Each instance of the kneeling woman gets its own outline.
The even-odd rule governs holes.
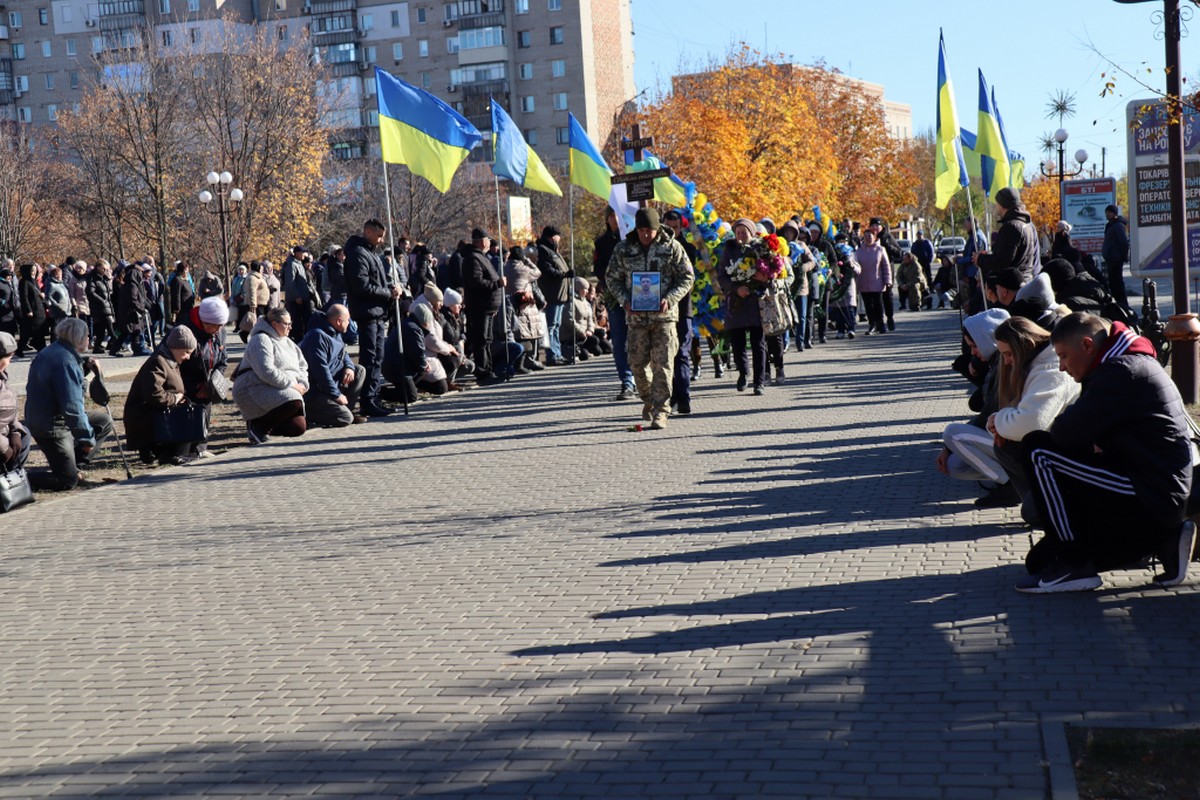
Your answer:
[[[156,441],[154,419],[164,411],[187,402],[184,385],[179,366],[188,359],[197,346],[194,335],[187,327],[176,326],[141,367],[132,383],[124,408],[124,420],[129,448],[138,452],[144,463],[180,464],[184,462],[191,447],[192,442],[172,443]]]
[[[263,444],[271,435],[297,437],[306,432],[303,397],[309,387],[307,363],[298,345],[287,336],[291,328],[291,316],[284,308],[274,308],[256,323],[249,336],[242,362],[236,374],[233,390],[234,401],[247,422],[248,436],[252,444]]]

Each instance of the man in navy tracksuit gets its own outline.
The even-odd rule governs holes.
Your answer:
[[[1101,585],[1100,572],[1126,566],[1154,554],[1161,559],[1165,571],[1154,579],[1161,586],[1176,586],[1185,578],[1196,535],[1196,526],[1183,518],[1191,487],[1194,449],[1184,407],[1177,389],[1157,361],[1151,343],[1118,323],[1085,313],[1073,313],[1056,324],[1051,339],[1062,369],[1083,385],[1079,399],[1060,414],[1049,430],[1025,437],[1026,465],[1042,519],[1047,521],[1047,536],[1031,550],[1025,562],[1031,576],[1017,584],[1018,591],[1040,593],[1093,590]]]

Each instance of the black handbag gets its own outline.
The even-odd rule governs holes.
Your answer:
[[[7,472],[0,472],[0,512],[6,512],[34,501],[33,491],[27,473],[23,468]]]
[[[154,419],[154,441],[159,444],[179,444],[205,441],[208,434],[204,407],[190,403],[183,403],[159,412]]]

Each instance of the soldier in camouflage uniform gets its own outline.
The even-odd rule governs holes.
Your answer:
[[[652,430],[665,428],[670,397],[673,361],[678,345],[676,329],[680,301],[689,295],[694,281],[693,271],[683,248],[669,232],[661,228],[658,211],[643,207],[636,214],[636,228],[615,249],[605,277],[609,293],[626,310],[628,321],[628,357],[638,391],[643,403],[643,419],[650,420]],[[634,272],[658,272],[660,276],[660,305],[658,312],[635,312],[631,310]]]

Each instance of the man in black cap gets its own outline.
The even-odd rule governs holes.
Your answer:
[[[671,392],[671,370],[678,343],[676,331],[680,303],[690,293],[694,280],[693,271],[683,248],[668,230],[661,229],[658,212],[651,208],[641,208],[636,213],[635,228],[615,249],[606,274],[606,281],[609,291],[626,311],[628,322],[628,355],[638,391],[643,401],[643,419],[651,422],[651,429],[665,429]],[[660,300],[657,311],[634,311],[632,307],[634,273],[658,273]]]
[[[683,415],[691,414],[691,404],[690,385],[693,366],[691,362],[693,337],[691,300],[690,293],[679,302],[679,312],[676,328],[678,344],[678,350],[674,360],[674,375],[672,381],[671,404],[673,412]],[[684,233],[684,221],[679,211],[672,209],[666,212],[661,219],[665,226],[683,248],[693,272],[699,256],[696,247],[686,240]]]
[[[493,324],[501,308],[503,289],[508,282],[497,270],[488,255],[491,241],[487,233],[480,228],[474,228],[471,235],[472,243],[469,259],[464,266],[465,294],[467,325],[466,340],[468,353],[474,362],[476,382],[483,386],[501,381],[492,370],[492,356]]]
[[[1118,206],[1111,204],[1104,209],[1107,220],[1101,254],[1106,266],[1110,293],[1115,301],[1128,310],[1128,302],[1123,275],[1124,265],[1129,256],[1129,241],[1125,226],[1125,221],[1120,215]]]
[[[1000,224],[992,253],[976,253],[974,258],[983,278],[1012,266],[1021,272],[1023,284],[1031,281],[1039,261],[1039,247],[1036,229],[1032,223],[1030,215],[1022,204],[1019,192],[1015,188],[1005,187],[996,194],[995,201]]]
[[[545,299],[549,344],[546,360],[548,366],[566,364],[561,341],[573,342],[574,336],[572,320],[574,315],[570,313],[571,280],[575,276],[557,250],[562,236],[556,227],[549,225],[544,228],[536,244],[537,252],[537,267],[541,273],[538,284]],[[562,330],[569,325],[571,330]]]
[[[362,234],[351,236],[344,247],[345,257],[344,274],[351,318],[358,323],[360,348],[359,362],[366,372],[366,379],[359,399],[362,415],[369,417],[385,416],[391,412],[377,402],[383,381],[382,370],[388,316],[400,294],[400,288],[392,284],[390,275],[375,251],[384,238],[386,226],[378,219],[370,219],[364,223]]]

